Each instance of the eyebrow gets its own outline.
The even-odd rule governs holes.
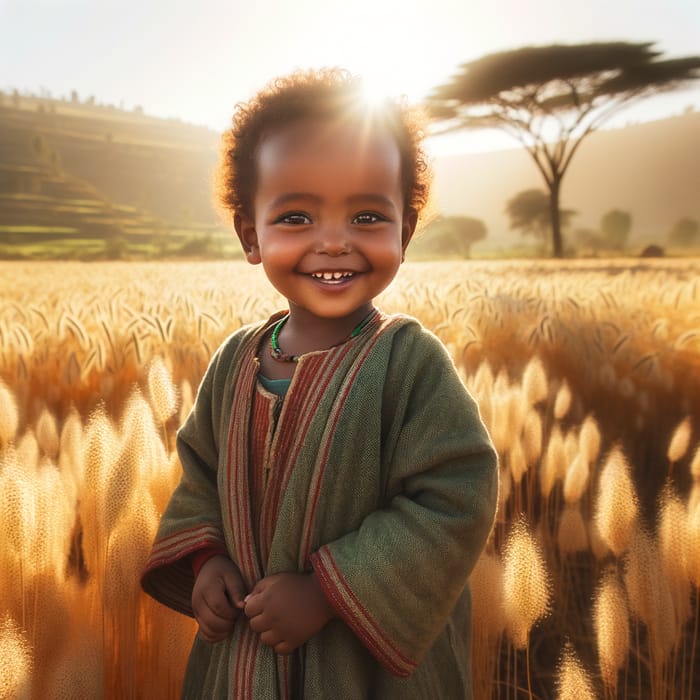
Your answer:
[[[322,198],[312,193],[300,192],[292,192],[282,194],[273,200],[272,205],[273,208],[281,207],[292,201],[298,201],[302,200],[311,202],[316,204],[321,202]],[[393,200],[384,195],[373,193],[360,193],[349,197],[347,201],[351,204],[365,202],[372,202],[378,205],[394,209],[395,207]]]

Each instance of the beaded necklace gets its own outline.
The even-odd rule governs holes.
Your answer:
[[[270,354],[273,359],[280,362],[298,362],[301,355],[289,354],[283,352],[279,345],[278,339],[280,331],[289,318],[289,313],[275,324],[271,335],[270,346]],[[377,312],[377,309],[372,309],[368,315],[364,317],[345,339],[331,346],[335,347],[357,336],[362,330],[367,325]]]

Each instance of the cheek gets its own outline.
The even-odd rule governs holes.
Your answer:
[[[391,269],[398,266],[403,256],[403,251],[400,238],[396,236],[393,236],[389,239],[373,241],[371,245],[371,256],[375,259],[375,265]]]

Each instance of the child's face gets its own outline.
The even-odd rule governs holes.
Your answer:
[[[253,203],[254,219],[237,216],[235,223],[249,262],[256,264],[261,262],[270,281],[289,301],[292,312],[297,307],[323,319],[343,319],[370,305],[372,299],[388,286],[396,274],[416,224],[416,213],[404,206],[401,183],[401,163],[398,147],[391,135],[379,130],[369,131],[354,123],[302,121],[271,133],[264,138],[258,150],[257,185]]]

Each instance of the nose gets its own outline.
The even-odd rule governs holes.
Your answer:
[[[319,232],[316,248],[316,252],[334,256],[346,254],[351,251],[351,246],[350,233],[344,224],[331,224],[323,227]]]

